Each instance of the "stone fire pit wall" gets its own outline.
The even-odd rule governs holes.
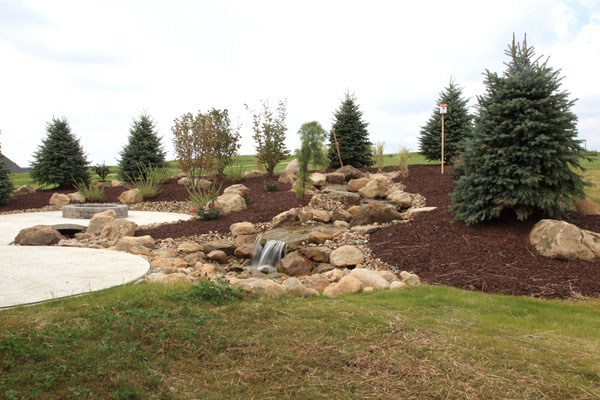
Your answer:
[[[128,216],[128,209],[127,205],[119,204],[75,204],[71,205],[65,205],[62,209],[62,214],[63,218],[84,219],[91,219],[94,214],[109,210],[115,211],[117,218],[124,218]]]

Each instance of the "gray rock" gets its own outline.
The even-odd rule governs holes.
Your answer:
[[[342,167],[335,171],[335,172],[344,174],[346,182],[347,181],[351,179],[356,179],[364,177],[366,175],[359,170],[350,165],[345,165],[347,166]]]
[[[362,207],[361,207],[353,217],[351,222],[351,226],[368,225],[376,223],[385,223],[402,219],[401,214],[397,211],[389,208],[383,204],[372,203]]]
[[[346,208],[352,205],[356,205],[360,204],[360,194],[344,191],[331,190],[333,191],[328,192],[327,195],[330,199],[341,202]]]
[[[281,261],[281,271],[286,274],[290,276],[299,276],[310,275],[312,271],[313,267],[312,263],[308,259],[303,256],[297,251],[295,251],[285,256]]]
[[[581,229],[570,223],[548,219],[542,219],[532,229],[529,236],[531,244],[541,255],[552,258],[566,260],[578,260],[576,259],[590,260],[600,256],[600,234],[594,232]]]

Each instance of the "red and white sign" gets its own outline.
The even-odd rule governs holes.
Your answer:
[[[447,113],[447,104],[441,104],[439,105],[440,111],[440,113],[443,114]]]

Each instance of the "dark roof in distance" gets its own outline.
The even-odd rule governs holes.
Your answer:
[[[22,168],[2,154],[0,154],[0,156],[2,160],[7,167],[10,172],[13,173],[21,173],[28,172],[30,168]]]

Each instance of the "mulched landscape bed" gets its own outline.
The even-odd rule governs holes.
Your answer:
[[[583,296],[600,297],[600,261],[558,261],[538,255],[528,240],[529,231],[538,220],[518,221],[511,216],[505,216],[495,222],[468,228],[462,221],[454,220],[454,214],[450,209],[450,194],[453,188],[452,168],[446,168],[446,174],[441,175],[439,166],[411,165],[409,177],[395,179],[406,185],[406,191],[423,195],[426,199],[426,205],[439,207],[435,211],[418,215],[411,222],[389,226],[370,235],[369,244],[375,256],[392,265],[418,274],[423,282],[486,292],[552,298],[569,298]],[[264,182],[275,178],[264,177],[245,180],[241,182],[250,189],[251,203],[246,210],[229,214],[212,221],[197,220],[180,222],[137,231],[136,235],[151,235],[156,239],[175,238],[213,232],[228,233],[231,223],[246,221],[256,223],[269,221],[280,212],[308,204],[310,196],[301,201],[290,190],[290,185],[278,184],[280,192],[268,192],[264,190]],[[0,207],[0,212],[45,207],[54,192],[69,193],[75,190],[51,190],[18,197],[5,206]],[[170,180],[156,197],[145,200],[150,202],[185,201],[189,196],[184,186]],[[576,225],[600,233],[600,217],[572,216]],[[113,188],[105,188],[106,202],[117,202],[117,196],[127,189],[122,187]],[[234,183],[221,176],[222,189]]]
[[[414,165],[409,167],[410,176],[396,179],[406,185],[406,192],[422,194],[426,199],[426,205],[439,207],[435,211],[418,215],[409,223],[392,225],[370,235],[369,245],[375,255],[386,262],[417,274],[423,282],[493,293],[505,293],[515,295],[527,295],[546,298],[566,298],[583,296],[600,297],[600,263],[597,259],[593,261],[561,261],[539,256],[529,242],[529,232],[539,218],[533,218],[527,221],[518,221],[509,214],[497,221],[480,226],[468,227],[462,221],[454,220],[454,212],[450,210],[451,201],[450,194],[453,189],[452,169],[448,168],[445,175],[441,175],[439,166]],[[600,216],[573,216],[575,225],[600,233]]]

